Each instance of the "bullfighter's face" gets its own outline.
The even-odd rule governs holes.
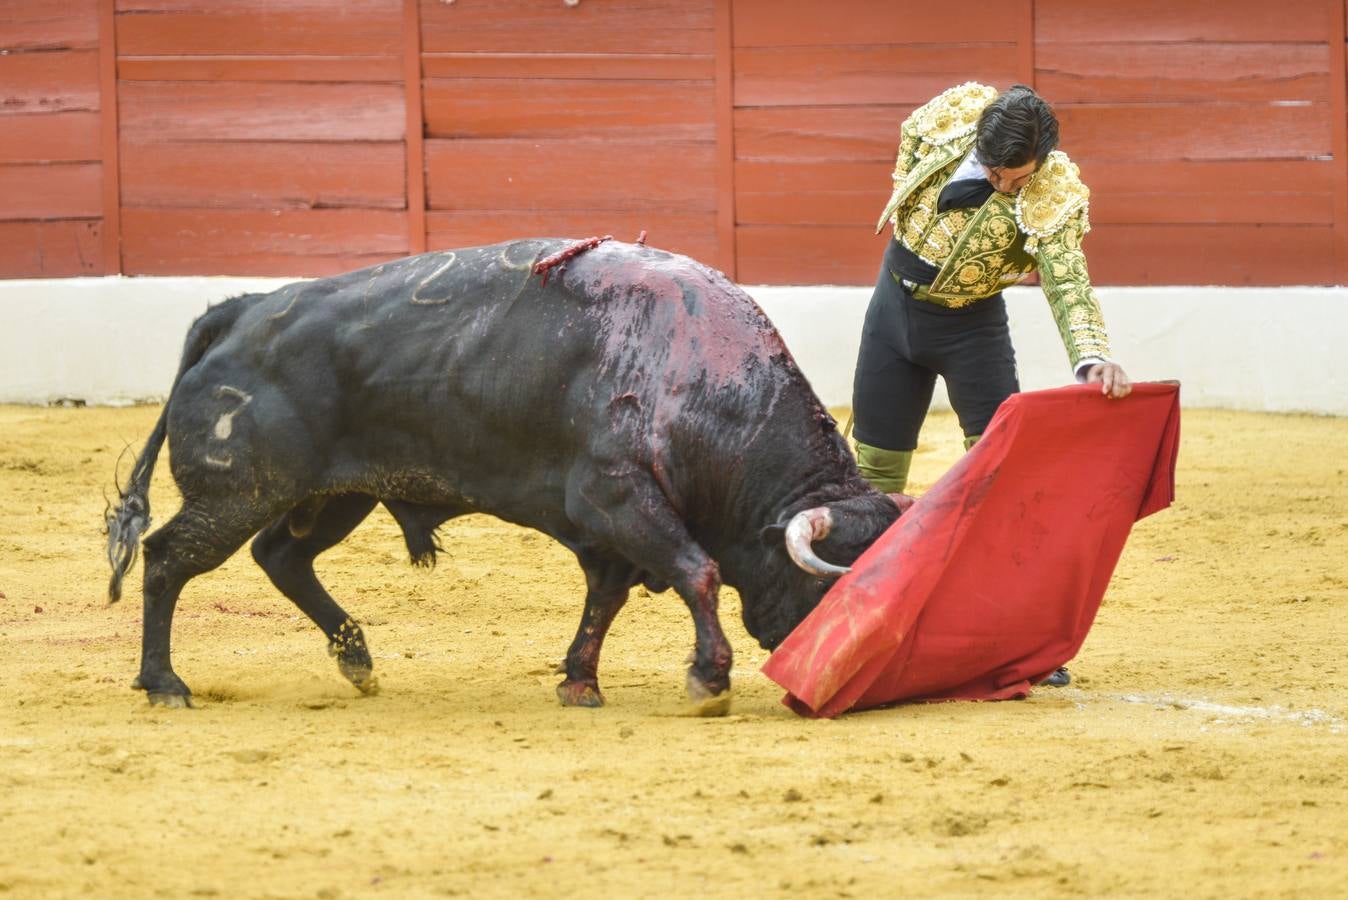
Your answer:
[[[1038,169],[1038,163],[1036,159],[1017,167],[995,167],[983,166],[986,176],[996,191],[1008,194],[1014,193],[1026,185]]]

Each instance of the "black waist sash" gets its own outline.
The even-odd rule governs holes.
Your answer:
[[[923,288],[929,285],[939,272],[938,268],[922,260],[895,239],[891,239],[884,255],[884,265],[890,277],[881,280],[899,293],[893,295],[896,301],[902,300],[910,304],[912,308],[928,313],[947,315],[996,314],[995,309],[1004,309],[1001,292],[958,306],[950,306],[943,302],[928,298]],[[913,289],[903,282],[912,282],[920,287]]]
[[[905,247],[896,238],[891,238],[885,252],[884,263],[891,273],[898,278],[920,285],[929,285],[934,281],[939,271],[938,267],[926,262]]]

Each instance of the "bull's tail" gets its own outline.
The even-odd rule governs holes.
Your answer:
[[[120,601],[123,578],[134,564],[137,556],[141,537],[150,525],[149,484],[157,457],[166,437],[168,407],[167,403],[138,459],[125,488],[118,487],[119,502],[105,511],[105,529],[107,536],[107,556],[112,569],[108,591],[109,603]]]
[[[107,536],[107,555],[112,571],[108,592],[110,602],[120,601],[123,579],[136,561],[142,536],[150,525],[149,487],[158,455],[167,437],[167,421],[177,387],[183,375],[200,361],[213,344],[228,331],[250,295],[244,295],[226,301],[210,309],[196,320],[188,333],[181,362],[166,403],[145,446],[137,457],[131,474],[125,487],[118,486],[119,501],[105,511],[105,529]]]

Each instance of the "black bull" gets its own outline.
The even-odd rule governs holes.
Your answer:
[[[527,240],[413,258],[221,302],[193,323],[168,401],[108,522],[113,601],[149,521],[148,487],[165,436],[183,506],[144,542],[142,662],[137,684],[153,702],[189,706],[190,691],[170,665],[170,631],[176,600],[187,581],[222,564],[254,534],[253,555],[275,585],[326,633],[342,674],[365,692],[377,687],[363,632],[317,581],[312,563],[383,502],[401,527],[413,562],[432,565],[439,546],[435,529],[452,517],[480,511],[541,531],[575,552],[588,584],[583,618],[564,663],[558,694],[566,705],[600,705],[597,662],[606,631],[633,586],[672,587],[688,605],[695,625],[695,650],[687,681],[689,695],[714,710],[726,708],[732,653],[718,620],[718,589],[723,582],[740,590],[745,628],[766,648],[774,648],[817,604],[840,566],[850,564],[899,514],[894,502],[865,483],[835,426],[761,309],[724,276],[681,256],[635,245],[606,242],[540,277],[533,265],[568,246],[560,240]]]

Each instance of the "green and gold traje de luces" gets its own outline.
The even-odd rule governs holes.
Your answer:
[[[1026,185],[1013,195],[994,193],[980,208],[938,211],[937,198],[973,146],[979,114],[999,94],[995,88],[971,82],[951,88],[918,109],[903,124],[893,180],[894,190],[877,225],[877,232],[892,222],[896,239],[939,271],[932,283],[917,295],[920,299],[957,309],[991,296],[1037,271],[1073,366],[1083,357],[1108,357],[1108,342],[1081,248],[1081,239],[1089,229],[1089,190],[1081,181],[1078,168],[1062,151],[1053,151]]]

